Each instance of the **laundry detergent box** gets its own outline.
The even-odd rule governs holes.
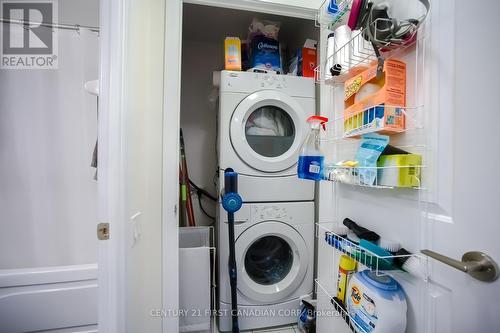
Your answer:
[[[317,66],[317,52],[316,47],[317,43],[315,40],[307,39],[303,47],[298,50],[298,59],[299,64],[298,69],[298,76],[309,77],[315,77],[315,71],[314,71]]]
[[[400,60],[392,59],[384,61],[383,73],[377,78],[377,64],[375,63],[367,69],[352,77],[345,82],[344,87],[344,137],[355,137],[365,133],[376,132],[383,134],[391,134],[401,132],[405,130],[405,118],[404,109],[406,105],[406,64]]]
[[[277,40],[263,36],[264,35],[258,35],[252,38],[250,46],[250,62],[251,68],[256,68],[260,69],[276,71],[278,73],[282,73],[281,57],[280,48],[280,44]]]
[[[225,70],[241,71],[241,40],[237,37],[226,37],[224,42],[225,56]]]

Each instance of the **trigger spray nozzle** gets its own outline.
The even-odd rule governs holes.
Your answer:
[[[323,130],[326,130],[326,123],[330,120],[326,117],[320,116],[309,116],[311,117],[307,118],[307,122],[310,124],[312,129],[319,128],[323,128]]]

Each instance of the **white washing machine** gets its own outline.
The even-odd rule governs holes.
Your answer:
[[[312,297],[313,289],[314,237],[314,202],[296,202],[294,203],[246,203],[235,215],[235,244],[237,271],[238,308],[240,329],[246,330],[296,323],[301,299]],[[221,206],[218,215],[218,236],[219,326],[219,331],[231,331],[231,292],[228,271],[228,261],[229,253],[227,239],[227,216]]]
[[[231,168],[239,174],[239,192],[245,202],[292,201],[308,201],[314,199],[314,182],[297,178],[297,162],[301,146],[310,128],[305,119],[315,114],[315,86],[312,78],[244,72],[222,71],[220,79],[220,94],[218,142],[219,162],[219,188],[222,189],[224,180],[223,173],[226,168]]]

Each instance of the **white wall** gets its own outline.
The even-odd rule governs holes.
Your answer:
[[[64,24],[68,24],[72,25],[77,24],[84,26],[99,26],[99,0],[59,0],[58,3],[59,19],[59,23]]]
[[[216,118],[218,106],[208,100],[213,89],[212,80],[212,72],[223,69],[224,63],[224,53],[223,44],[225,36],[235,36],[245,39],[247,35],[248,27],[254,17],[281,22],[280,41],[291,49],[295,49],[303,44],[304,38],[315,38],[317,33],[313,21],[244,11],[186,4],[184,8],[183,21],[182,80],[181,103],[181,126],[183,130],[190,178],[198,185],[215,195],[214,177],[217,165],[215,149],[216,131]],[[207,225],[212,221],[200,212],[196,196],[193,196],[193,201],[196,223],[200,225]],[[204,200],[203,204],[206,211],[215,216],[215,205],[210,200]]]
[[[83,88],[84,82],[98,78],[98,60],[99,54],[97,34],[85,31],[80,34],[74,31],[59,30],[59,70],[0,70],[0,209],[2,213],[0,239],[0,269],[93,263],[97,261],[97,242],[95,234],[97,185],[93,178],[95,171],[90,165],[97,133],[97,98],[86,93]],[[66,7],[67,0],[59,2],[64,8],[59,19],[72,24],[97,23],[98,12],[93,10],[79,11],[87,4],[93,9],[97,1],[71,1],[76,7]]]
[[[221,48],[214,43],[201,41],[183,41],[183,58],[181,92],[181,125],[185,142],[189,176],[196,184],[215,195],[214,177],[217,163],[215,158],[216,120],[217,106],[209,101],[208,97],[213,89],[212,80],[212,70],[221,66]],[[211,225],[211,220],[201,213],[197,200],[197,196],[192,196],[195,215],[195,220],[198,225]],[[203,200],[203,206],[208,213],[215,215],[215,204],[209,200]]]

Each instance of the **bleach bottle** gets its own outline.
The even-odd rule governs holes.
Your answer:
[[[324,155],[321,151],[319,141],[321,128],[326,129],[325,124],[328,120],[328,118],[319,116],[312,116],[307,119],[307,121],[310,125],[310,131],[303,144],[301,150],[298,163],[298,178],[307,179],[318,181],[323,178],[324,160]]]

